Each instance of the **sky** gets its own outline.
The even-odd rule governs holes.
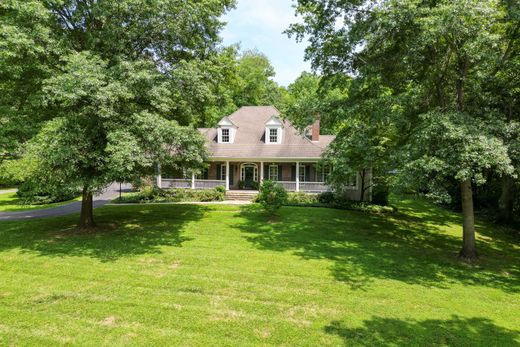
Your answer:
[[[224,45],[240,43],[242,50],[257,49],[267,55],[275,69],[276,75],[274,79],[278,84],[286,86],[293,82],[303,71],[310,71],[310,63],[304,61],[304,50],[306,46],[305,42],[297,43],[294,38],[289,38],[283,32],[292,23],[297,21],[292,7],[293,1],[289,0],[238,0],[237,7],[222,18],[227,24],[221,34]]]

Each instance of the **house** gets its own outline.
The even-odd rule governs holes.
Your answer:
[[[333,135],[321,135],[319,119],[312,125],[305,134],[301,134],[289,121],[280,118],[280,113],[274,106],[247,106],[241,108],[232,114],[221,119],[216,127],[198,129],[207,138],[207,148],[210,154],[208,167],[201,175],[186,177],[181,173],[176,174],[163,172],[158,177],[158,185],[163,188],[184,188],[201,189],[225,186],[226,190],[256,190],[263,179],[275,180],[288,191],[310,192],[314,193],[327,191],[326,178],[329,169],[318,165],[321,156],[333,139]],[[353,199],[359,198],[360,190],[359,177],[353,178],[348,194]]]

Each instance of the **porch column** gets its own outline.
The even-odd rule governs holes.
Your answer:
[[[299,183],[299,162],[296,162],[296,176],[295,174],[296,182],[296,192],[299,192],[300,189],[299,185],[300,181]]]
[[[159,162],[157,165],[157,169],[156,184],[158,188],[162,188],[162,183],[161,166]]]
[[[226,183],[225,187],[226,191],[228,191],[230,187],[229,186],[230,179],[229,178],[229,161],[226,161]]]
[[[264,179],[264,162],[261,161],[260,164],[261,165],[260,170],[260,183],[262,183]]]
[[[192,172],[191,183],[191,189],[195,189],[195,174],[196,173]]]

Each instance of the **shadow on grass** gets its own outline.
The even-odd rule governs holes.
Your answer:
[[[377,317],[364,321],[364,327],[350,328],[340,321],[334,321],[324,328],[326,333],[339,336],[344,340],[345,345],[388,346],[494,346],[519,346],[520,331],[507,329],[496,325],[490,320],[485,318],[462,318],[454,316],[448,320],[436,320],[432,319],[423,321],[394,319]]]
[[[435,218],[428,218],[428,213],[435,214],[434,209],[430,212],[422,212],[421,219],[414,215],[402,214],[386,217],[357,212],[318,208],[281,208],[279,223],[268,223],[269,217],[257,206],[243,206],[240,214],[246,221],[239,226],[247,239],[261,249],[280,251],[289,251],[306,259],[326,259],[331,261],[330,272],[335,279],[348,284],[351,288],[362,290],[367,288],[375,278],[396,280],[411,284],[442,288],[447,288],[454,283],[473,284],[498,288],[514,292],[520,291],[520,254],[510,245],[502,244],[500,248],[493,239],[486,242],[479,242],[478,246],[482,256],[481,261],[473,266],[459,261],[456,256],[461,245],[461,239],[439,230],[438,226],[446,223],[443,217],[438,224]]]
[[[29,252],[34,252],[43,256],[87,256],[104,261],[114,261],[121,257],[153,253],[159,253],[162,246],[174,246],[181,247],[183,242],[190,239],[182,235],[183,227],[190,222],[200,220],[208,208],[199,205],[149,206],[144,205],[119,207],[108,206],[95,210],[95,220],[100,226],[99,230],[92,233],[81,233],[77,231],[76,226],[79,218],[77,214],[65,217],[24,221],[0,222],[0,252],[16,248]]]

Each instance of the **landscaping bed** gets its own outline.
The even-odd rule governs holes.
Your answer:
[[[184,189],[161,189],[154,187],[145,187],[137,192],[127,193],[120,198],[113,200],[114,203],[156,203],[179,202],[200,202],[223,201],[225,197],[225,187],[217,187],[213,189],[198,190]]]

